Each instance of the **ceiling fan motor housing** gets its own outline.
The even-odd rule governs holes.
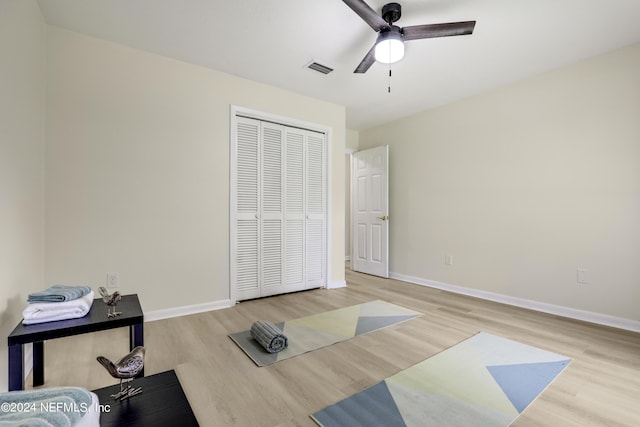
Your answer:
[[[381,30],[378,35],[376,43],[380,42],[387,39],[392,38],[404,41],[404,35],[401,28],[395,25],[390,25],[389,27]]]
[[[398,3],[389,3],[384,5],[382,9],[382,18],[390,25],[400,19],[401,15],[401,5]]]

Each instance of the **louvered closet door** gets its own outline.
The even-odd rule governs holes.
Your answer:
[[[285,263],[286,279],[285,288],[287,292],[325,286],[326,242],[325,231],[326,213],[325,138],[324,134],[286,127],[285,132],[286,169],[285,176],[285,247],[286,259]]]
[[[247,299],[276,294],[284,292],[284,268],[283,257],[284,253],[283,190],[283,127],[278,125],[245,118],[237,118],[236,183],[237,212],[236,217],[236,257],[235,280],[238,299]]]
[[[305,251],[306,261],[306,288],[319,287],[325,285],[326,241],[326,196],[325,134],[306,131],[306,157],[305,161],[306,171],[305,175],[306,191],[306,233],[305,237],[306,245]]]
[[[232,206],[234,206],[231,237],[231,279],[236,291],[236,299],[241,300],[318,287],[326,285],[326,143],[324,134],[247,118],[236,117],[236,138],[235,147],[232,151],[233,173]]]
[[[232,262],[232,270],[231,275],[236,287],[238,299],[246,299],[259,297],[261,293],[259,279],[260,264],[259,255],[259,241],[260,237],[259,228],[259,151],[260,121],[237,117],[236,141],[235,176],[236,186],[235,190],[236,196],[235,231],[232,236],[232,244],[235,248],[235,263]]]
[[[285,250],[286,254],[285,263],[286,278],[285,289],[288,292],[298,291],[306,288],[305,261],[305,188],[304,176],[305,168],[305,137],[304,132],[298,129],[286,128],[285,133],[285,150],[286,154],[285,183]]]
[[[261,126],[262,133],[261,138],[261,162],[260,197],[261,213],[259,214],[260,246],[260,274],[261,296],[283,293],[284,289],[283,276],[283,231],[284,226],[283,217],[283,127],[275,124],[263,122]]]

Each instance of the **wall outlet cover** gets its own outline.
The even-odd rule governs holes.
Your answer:
[[[588,270],[580,268],[578,268],[577,271],[577,282],[581,284],[588,284]]]
[[[118,288],[119,282],[119,273],[115,272],[111,272],[107,273],[107,288],[112,289]]]

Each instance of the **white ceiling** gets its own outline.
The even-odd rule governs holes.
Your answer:
[[[473,35],[411,41],[406,43],[406,58],[392,66],[391,93],[388,93],[388,66],[376,63],[364,74],[352,74],[355,68],[376,40],[376,33],[340,0],[38,0],[42,13],[49,24],[232,74],[346,106],[348,128],[362,130],[498,86],[614,49],[640,42],[640,0],[400,0],[404,16],[395,24],[402,26],[472,20],[478,21]],[[333,68],[333,72],[326,76],[304,68],[312,59]],[[366,0],[378,12],[388,0]]]

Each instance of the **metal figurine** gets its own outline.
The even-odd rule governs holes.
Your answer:
[[[105,304],[109,307],[107,313],[108,318],[116,317],[123,312],[116,312],[116,305],[121,301],[121,296],[119,292],[115,291],[111,294],[109,294],[105,287],[99,287],[99,292]]]
[[[115,363],[102,356],[97,357],[98,362],[108,371],[111,376],[120,380],[120,391],[112,396],[117,400],[123,400],[138,394],[142,392],[142,387],[134,388],[131,384],[132,380],[142,371],[144,364],[145,347],[140,346],[136,347],[128,354]],[[126,380],[126,387],[123,388],[123,380]]]

